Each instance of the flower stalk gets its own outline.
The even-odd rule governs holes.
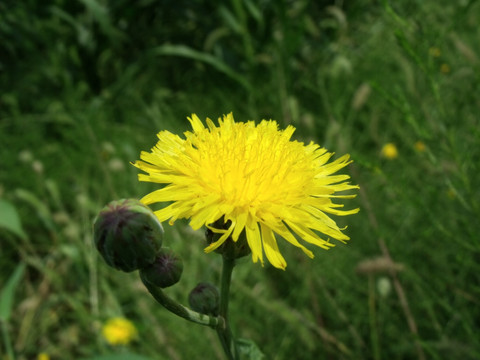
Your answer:
[[[237,360],[240,358],[236,343],[229,325],[228,309],[231,278],[235,263],[235,259],[224,253],[222,271],[220,299],[219,316],[213,316],[202,314],[180,304],[166,295],[160,288],[150,283],[145,277],[144,273],[140,271],[140,277],[143,283],[150,293],[158,303],[174,314],[187,320],[198,324],[215,328],[224,351],[229,360]]]
[[[232,273],[235,265],[235,259],[229,256],[227,252],[222,255],[223,262],[221,282],[219,315],[224,321],[224,327],[217,327],[217,333],[224,350],[228,358],[231,360],[239,359],[238,349],[230,327],[228,314],[229,296]]]
[[[180,304],[166,295],[161,288],[157,287],[146,280],[144,274],[140,271],[140,277],[143,283],[155,300],[163,306],[168,310],[176,315],[185,319],[192,322],[202,325],[208,326],[213,328],[224,327],[224,320],[220,317],[216,317],[203,314],[194,311]]]

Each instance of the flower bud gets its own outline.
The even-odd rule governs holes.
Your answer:
[[[194,310],[200,313],[210,315],[217,316],[219,311],[219,307],[220,297],[218,289],[214,285],[204,282],[206,283],[199,283],[190,293],[188,299],[190,307]]]
[[[163,236],[163,229],[161,224],[151,210],[139,201],[134,199],[122,199],[124,200],[113,201],[101,210],[94,224],[94,239],[95,245],[107,264],[119,270],[130,272],[144,267],[152,263],[155,259],[155,255],[161,247]]]
[[[183,262],[181,258],[170,249],[166,248],[162,248],[156,255],[154,262],[141,270],[141,276],[148,282],[160,288],[165,288],[174,285],[180,280],[183,270]]]

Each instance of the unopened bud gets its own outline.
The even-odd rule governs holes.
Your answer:
[[[94,240],[96,247],[108,265],[122,271],[129,272],[142,268],[152,263],[155,259],[155,255],[161,247],[163,238],[163,229],[161,224],[151,210],[139,201],[134,199],[122,199],[124,200],[113,201],[101,210],[94,224]]]
[[[162,248],[156,255],[154,262],[141,270],[141,276],[148,282],[160,288],[165,288],[174,285],[180,280],[183,270],[183,262],[181,258],[170,249],[166,248]]]
[[[210,315],[217,316],[219,311],[219,307],[220,297],[218,289],[213,285],[209,283],[199,283],[190,293],[188,299],[190,307],[194,310],[200,313]]]

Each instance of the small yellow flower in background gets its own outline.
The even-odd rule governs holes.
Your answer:
[[[457,193],[453,188],[449,188],[446,193],[448,198],[452,200],[456,198],[457,197]]]
[[[443,74],[447,74],[451,72],[451,69],[449,65],[445,63],[444,63],[440,66],[440,70]]]
[[[430,56],[435,57],[440,57],[441,55],[441,50],[437,47],[431,47],[429,50],[429,52]]]
[[[387,143],[382,147],[381,154],[384,157],[391,160],[392,159],[394,159],[398,157],[398,151],[396,146],[392,143]]]
[[[137,337],[137,330],[132,322],[124,318],[118,317],[109,319],[103,326],[102,329],[102,334],[105,339],[109,344],[114,345],[125,345],[129,343]]]
[[[42,352],[37,355],[37,360],[50,360],[50,356],[46,353],[44,352]]]
[[[419,152],[425,152],[426,150],[426,145],[421,141],[417,141],[414,145],[415,150]]]
[[[277,246],[275,233],[313,258],[313,253],[298,241],[295,235],[307,242],[325,249],[335,246],[328,240],[322,239],[317,232],[343,242],[349,239],[327,214],[346,215],[357,213],[360,209],[342,210],[343,204],[332,203],[333,199],[352,198],[356,195],[340,195],[336,193],[359,188],[347,182],[349,175],[332,175],[350,163],[348,154],[328,163],[333,154],[313,143],[307,144],[289,140],[296,129],[291,126],[279,131],[277,121],[263,120],[257,125],[252,121],[235,123],[231,113],[218,120],[218,126],[207,118],[207,128],[194,113],[189,120],[194,131],[184,133],[185,139],[166,131],[158,132],[159,141],[150,153],[142,152],[139,160],[133,165],[149,174],[139,174],[139,180],[165,184],[162,188],[145,196],[141,201],[147,205],[160,202],[173,202],[155,213],[161,222],[169,219],[170,224],[181,218],[190,218],[190,226],[196,230],[204,226],[222,236],[206,248],[204,252],[211,252],[223,244],[229,237],[236,242],[244,231],[254,262],[260,261],[263,266],[263,252],[271,264],[278,268],[285,269],[286,263]],[[225,227],[216,228],[212,225],[219,219],[223,219]]]

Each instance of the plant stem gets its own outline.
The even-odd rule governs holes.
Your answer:
[[[6,321],[0,320],[0,324],[2,329],[2,333],[5,347],[7,354],[7,359],[10,360],[15,360],[15,356],[11,345],[11,342],[7,327],[7,325]]]
[[[239,359],[238,350],[229,325],[228,314],[229,295],[232,271],[235,265],[235,259],[227,254],[222,254],[223,262],[221,282],[220,299],[219,315],[224,321],[224,326],[217,327],[217,333],[224,350],[229,360]]]
[[[222,318],[207,315],[196,312],[180,304],[166,295],[161,289],[153,285],[146,281],[140,271],[140,277],[143,283],[154,298],[154,299],[168,310],[173,313],[185,319],[198,324],[208,326],[215,328],[226,327]]]
[[[373,355],[374,360],[381,360],[380,350],[379,337],[377,326],[376,306],[375,291],[374,278],[371,273],[368,278],[368,283],[369,295],[368,299],[370,330],[370,335],[372,347]]]
[[[403,310],[411,333],[414,337],[415,344],[419,360],[425,360],[426,358],[420,341],[420,337],[416,323],[416,322],[410,309],[408,301],[404,290],[398,278],[397,273],[393,268],[390,272],[395,290],[397,294],[400,304]],[[377,231],[379,230],[379,225],[376,217],[371,205],[364,185],[360,185],[359,193],[367,213],[370,222],[373,228]],[[378,237],[377,241],[383,255],[393,263],[393,260],[385,241],[383,237]],[[354,177],[359,178],[355,167],[352,167],[351,170]]]

